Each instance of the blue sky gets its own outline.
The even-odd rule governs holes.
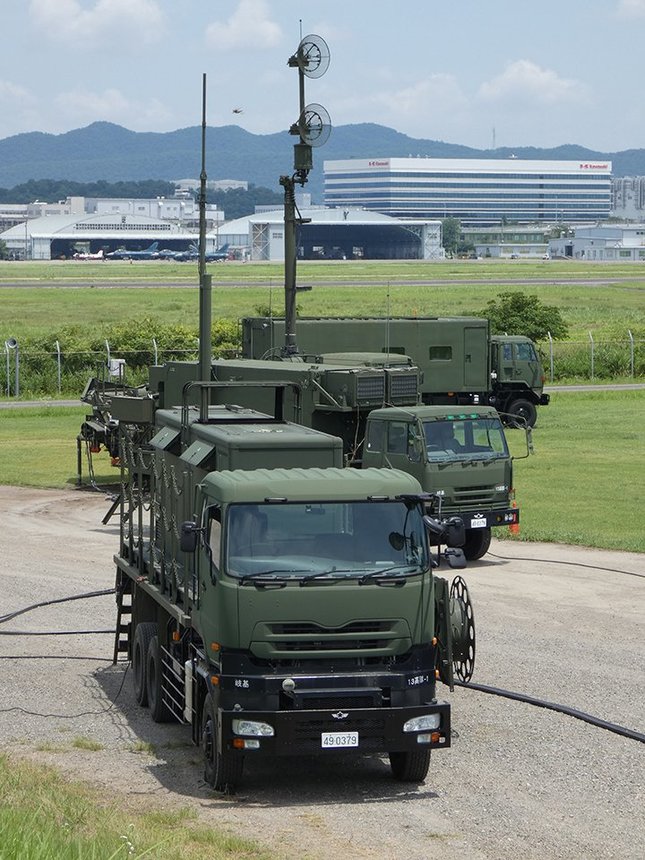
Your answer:
[[[530,3],[513,0],[408,0],[398,3],[376,0],[3,0],[0,40],[0,139],[25,131],[65,132],[104,119],[137,131],[167,131],[201,124],[201,73],[208,75],[207,121],[210,126],[236,124],[256,134],[286,130],[298,114],[298,74],[286,65],[302,34],[319,33],[329,45],[332,63],[324,77],[306,82],[306,101],[324,104],[335,125],[374,121],[413,136],[478,147],[577,144],[608,152],[645,147],[645,99],[643,95],[643,45],[645,41],[645,0],[540,0]]]

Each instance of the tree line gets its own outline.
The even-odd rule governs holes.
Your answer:
[[[147,199],[162,197],[172,197],[175,192],[175,183],[163,180],[126,181],[110,182],[101,179],[93,182],[82,182],[66,180],[43,179],[37,180],[33,179],[8,189],[0,187],[0,203],[25,204],[40,201],[51,203],[63,200],[69,197]],[[213,204],[224,211],[227,221],[253,214],[257,205],[281,205],[283,198],[281,193],[264,187],[250,184],[248,189],[236,188],[225,190],[207,189],[207,203]]]

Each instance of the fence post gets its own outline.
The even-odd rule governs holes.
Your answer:
[[[591,331],[588,332],[591,344],[591,351],[590,355],[591,363],[591,379],[594,380],[594,343],[593,336]]]
[[[158,350],[157,343],[155,338],[152,338],[152,341],[154,353],[154,366],[158,365]]]
[[[57,375],[58,393],[61,394],[61,354],[60,345],[58,340],[56,340],[55,343],[57,354]]]
[[[628,334],[630,342],[630,377],[634,379],[634,339],[631,330],[628,330]]]
[[[550,365],[550,381],[553,385],[554,377],[554,358],[553,339],[550,332],[547,332],[548,337],[549,341]]]
[[[111,358],[110,351],[110,347],[109,343],[107,339],[105,339],[105,344],[107,356],[107,366],[109,369],[110,365]]]
[[[20,388],[19,373],[20,369],[19,350],[19,345],[18,340],[12,337],[5,341],[7,381],[7,396],[10,396],[10,360],[9,358],[10,350],[14,350],[15,354],[14,363],[15,361],[14,378],[14,395],[17,399],[20,394]]]

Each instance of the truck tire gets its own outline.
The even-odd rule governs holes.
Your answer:
[[[146,684],[148,700],[152,718],[156,723],[169,722],[173,716],[162,698],[162,666],[160,645],[158,637],[155,633],[149,644],[146,665]]]
[[[468,561],[473,561],[482,558],[489,549],[491,541],[491,529],[487,527],[483,529],[466,529],[466,538],[463,550],[465,557]]]
[[[219,730],[217,712],[212,695],[208,693],[204,702],[202,713],[201,735],[202,739],[201,743],[204,763],[204,780],[217,791],[227,794],[234,794],[241,779],[243,768],[243,756],[226,749],[218,750],[218,740]]]
[[[149,646],[152,639],[156,634],[156,623],[144,622],[136,625],[132,654],[132,666],[134,690],[136,701],[143,707],[148,706],[147,675],[147,663]]]
[[[390,752],[389,757],[391,770],[393,775],[396,780],[404,782],[423,782],[427,775],[430,763],[431,755],[431,749],[421,749],[416,751],[396,752]]]
[[[508,407],[509,416],[508,423],[510,427],[524,427],[524,421],[529,428],[535,426],[537,419],[537,410],[535,405],[527,399],[516,399]],[[514,420],[514,416],[517,416],[518,420]]]

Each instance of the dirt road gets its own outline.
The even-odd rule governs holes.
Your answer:
[[[241,792],[232,799],[218,797],[203,782],[199,751],[190,745],[187,727],[154,724],[134,701],[126,665],[111,666],[112,638],[107,634],[0,637],[0,750],[41,760],[126,798],[125,803],[170,808],[191,805],[204,822],[261,840],[283,858],[386,858],[390,860],[491,860],[552,858],[638,860],[645,844],[645,746],[562,715],[469,690],[440,691],[453,704],[453,748],[435,753],[426,784],[412,787],[392,782],[387,764],[379,757],[250,762]],[[477,623],[477,662],[474,680],[564,703],[643,733],[645,729],[645,557],[633,554],[496,541],[489,556],[466,571]],[[100,524],[109,504],[103,496],[82,491],[41,491],[0,487],[2,615],[40,601],[111,587],[114,579],[112,555],[117,546],[116,526]],[[114,625],[114,599],[108,596],[51,605],[0,624],[0,632],[102,630]],[[101,742],[99,751],[77,750],[71,743],[81,737]]]

